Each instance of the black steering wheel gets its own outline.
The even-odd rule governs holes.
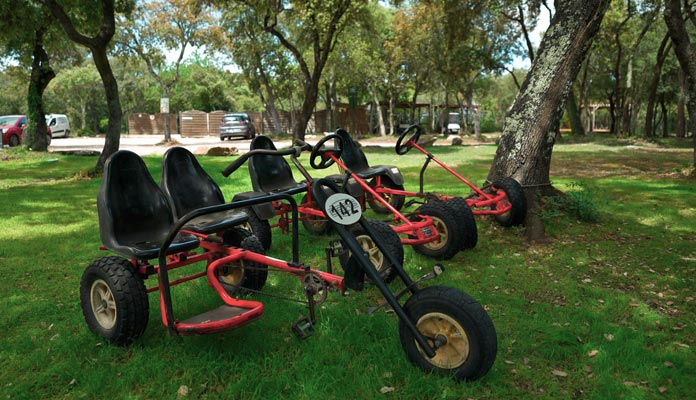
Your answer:
[[[417,143],[419,138],[421,134],[421,129],[419,125],[415,124],[408,127],[400,136],[396,143],[395,150],[398,155],[403,155],[407,153],[412,147],[411,142]],[[404,141],[405,137],[407,139]]]
[[[328,154],[333,154],[336,158],[340,158],[343,147],[343,142],[340,136],[336,134],[332,134],[327,136],[326,136],[317,143],[312,149],[310,157],[310,165],[315,169],[325,169],[332,165],[335,161]],[[335,140],[336,146],[335,148],[323,148],[324,144],[330,140]],[[316,160],[320,159],[320,161]]]

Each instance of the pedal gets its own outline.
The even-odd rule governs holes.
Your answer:
[[[295,335],[300,339],[305,339],[313,335],[314,331],[313,325],[311,321],[308,317],[302,317],[292,325],[292,330]]]

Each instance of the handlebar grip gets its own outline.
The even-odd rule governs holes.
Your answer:
[[[233,172],[243,165],[249,157],[248,153],[242,155],[237,159],[230,164],[222,171],[222,176],[227,177]]]

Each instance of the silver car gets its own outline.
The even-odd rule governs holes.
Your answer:
[[[241,139],[251,139],[255,137],[256,133],[255,128],[247,113],[232,113],[230,114],[225,114],[222,119],[219,131],[220,140],[236,138]]]

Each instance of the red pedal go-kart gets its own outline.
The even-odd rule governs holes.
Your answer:
[[[432,272],[414,281],[394,259],[394,268],[405,289],[392,294],[347,227],[359,223],[368,234],[375,237],[376,233],[366,221],[355,198],[342,192],[335,183],[321,178],[312,184],[318,203],[328,216],[333,228],[353,254],[348,274],[342,277],[307,267],[297,260],[297,230],[293,228],[293,260],[288,262],[265,256],[263,247],[255,236],[239,228],[247,216],[239,209],[285,197],[292,204],[292,197],[284,193],[226,203],[220,201],[219,188],[201,168],[190,153],[175,148],[163,158],[162,189],[156,185],[142,159],[134,153],[122,150],[115,153],[107,160],[97,200],[102,246],[118,255],[100,258],[89,265],[83,274],[80,286],[80,297],[83,313],[88,327],[109,342],[120,345],[130,344],[144,333],[149,317],[148,293],[158,292],[162,320],[170,333],[176,335],[208,334],[233,329],[254,321],[263,314],[263,302],[242,297],[248,292],[261,294],[269,271],[279,271],[298,278],[310,315],[293,324],[293,331],[302,338],[312,334],[315,308],[333,288],[341,294],[349,287],[360,289],[363,281],[359,276],[366,275],[385,298],[381,305],[390,305],[399,319],[399,334],[402,346],[411,361],[424,370],[452,376],[458,380],[474,380],[484,376],[493,364],[497,350],[496,333],[491,320],[481,305],[461,290],[442,286],[420,287],[421,282],[439,275],[444,268],[436,264]],[[172,288],[198,278],[205,278],[223,304],[199,315],[182,319],[176,315],[173,305]],[[198,195],[209,195],[202,205],[177,218],[173,209],[179,206],[193,206]],[[174,280],[169,278],[169,272],[183,267],[201,265],[196,271]],[[146,289],[145,280],[152,275],[157,276],[157,283]],[[378,240],[378,245],[387,257],[394,258]],[[177,185],[180,180],[195,186]]]
[[[242,165],[247,164],[253,191],[235,194],[233,200],[257,198],[272,194],[284,193],[293,196],[302,196],[296,206],[282,199],[255,205],[245,210],[248,216],[247,226],[259,239],[267,251],[272,245],[271,228],[279,227],[282,234],[295,227],[292,211],[296,209],[298,219],[306,230],[314,234],[327,234],[331,229],[326,215],[315,200],[312,188],[313,178],[296,158],[304,151],[312,150],[312,146],[302,141],[300,145],[279,151],[269,137],[259,135],[252,140],[249,152],[242,154],[221,173],[226,177],[239,169]],[[370,236],[366,235],[360,225],[352,226],[352,232],[372,262],[387,282],[394,278],[389,259],[384,256]],[[381,239],[399,263],[403,263],[404,252],[399,237],[384,221],[368,220],[375,230],[379,231]],[[341,263],[345,263],[349,256],[337,242],[328,250],[341,255]],[[289,156],[296,169],[306,178],[300,182],[295,180],[290,166],[286,159]]]
[[[424,192],[424,173],[431,160],[439,165],[463,183],[471,188],[472,193],[464,198],[474,215],[492,215],[500,225],[508,227],[523,224],[527,209],[526,200],[522,188],[518,182],[511,178],[505,178],[480,188],[472,183],[418,144],[422,129],[417,125],[411,125],[401,134],[396,143],[395,150],[398,155],[405,155],[410,149],[415,148],[427,157],[420,171],[419,192],[408,191],[404,190],[403,177],[396,167],[384,167],[385,173],[375,175],[371,185],[377,193],[395,208],[400,210],[405,204],[405,197],[411,197],[421,199],[425,201],[438,200],[445,200],[457,198],[453,196]],[[359,171],[370,169],[364,154],[360,149],[354,146],[345,149],[342,156],[348,168]],[[346,131],[339,128],[337,133],[344,137],[345,142],[352,142]],[[383,212],[383,207],[373,200],[370,204],[378,212]]]
[[[393,214],[391,227],[400,235],[402,244],[413,246],[415,252],[437,259],[449,259],[462,250],[475,247],[477,239],[476,224],[473,215],[466,202],[460,198],[453,197],[423,204],[411,213],[403,214],[383,195],[376,190],[375,182],[379,183],[382,176],[391,176],[397,167],[384,166],[368,167],[364,155],[355,145],[344,129],[338,129],[336,133],[324,137],[313,148],[309,164],[314,168],[324,168],[335,163],[345,172],[342,179],[332,175],[332,180],[342,180],[347,185],[352,183],[358,185],[361,190],[359,194],[353,193],[359,200],[363,209],[368,202],[373,209]],[[355,159],[361,156],[366,168],[353,168],[345,159]],[[334,141],[334,148],[323,147],[330,141]]]

